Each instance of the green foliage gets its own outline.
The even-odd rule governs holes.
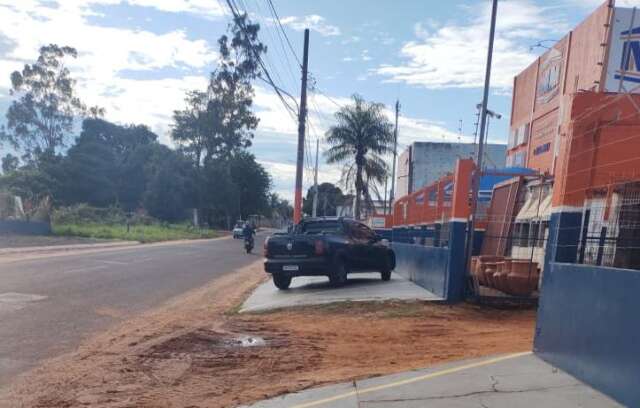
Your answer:
[[[163,146],[159,146],[153,154],[150,162],[145,169],[148,181],[143,197],[144,208],[153,216],[166,221],[174,222],[187,219],[187,208],[192,207],[193,202],[191,198],[193,189],[192,169],[187,159],[173,151]]]
[[[342,205],[345,199],[345,197],[340,188],[331,183],[322,183],[318,185],[318,199],[317,216],[337,216],[337,206]],[[303,212],[308,215],[312,215],[314,192],[314,188],[310,187],[307,192],[306,196],[303,200]]]
[[[82,126],[82,131],[74,146],[69,149],[64,165],[67,177],[73,180],[57,199],[64,204],[83,202],[96,206],[105,206],[116,204],[128,211],[133,211],[141,205],[147,181],[150,176],[144,170],[154,158],[160,160],[165,158],[154,155],[157,150],[169,150],[157,143],[157,136],[145,126],[137,125],[121,126],[99,119],[84,119]]]
[[[238,218],[246,219],[248,215],[255,214],[270,215],[270,192],[271,181],[269,175],[263,167],[257,162],[252,154],[245,152],[240,152],[228,159],[218,159],[205,162],[204,175],[205,208],[209,222],[213,225],[219,225],[227,227],[234,220]]]
[[[121,208],[115,207],[98,208],[83,204],[66,207],[60,207],[53,212],[52,219],[52,227],[55,235],[78,236],[102,239],[109,239],[132,240],[143,242],[151,242],[180,239],[214,238],[218,234],[212,230],[195,228],[186,224],[172,224],[165,222],[161,222],[149,216],[138,213],[126,213]]]
[[[388,167],[382,156],[393,152],[393,140],[392,125],[384,114],[384,105],[377,103],[367,102],[358,95],[353,95],[353,105],[342,107],[335,115],[337,123],[328,130],[326,139],[330,146],[329,150],[325,153],[328,163],[344,163],[343,174],[343,184],[349,189],[355,190],[355,217],[360,218],[362,197],[371,202],[371,190],[376,188],[376,184],[382,184],[387,176]]]
[[[52,227],[54,235],[69,236],[76,236],[100,239],[111,239],[135,241],[146,243],[172,240],[187,239],[195,239],[214,238],[220,235],[215,230],[203,229],[197,229],[189,225],[183,224],[163,224],[141,225],[131,226],[128,231],[126,225],[112,225],[83,223],[81,224],[53,224]]]
[[[2,171],[4,174],[8,174],[17,170],[19,166],[19,158],[9,153],[2,158]]]
[[[67,206],[55,214],[58,232],[91,236],[121,235],[118,229],[124,225],[127,214],[145,212],[155,219],[175,223],[186,220],[191,207],[205,210],[209,225],[229,225],[234,219],[254,214],[271,215],[274,210],[289,217],[289,203],[270,196],[271,181],[267,172],[246,149],[250,146],[259,120],[252,111],[254,92],[251,82],[258,76],[260,55],[266,52],[266,47],[258,40],[259,24],[251,24],[245,15],[235,18],[227,34],[219,39],[220,60],[206,90],[189,92],[186,97],[187,109],[175,113],[171,136],[179,147],[173,150],[158,142],[158,137],[145,126],[115,124],[100,118],[105,111],[97,107],[88,108],[79,100],[74,89],[75,83],[64,63],[65,58],[77,58],[76,49],[51,44],[41,48],[38,60],[11,75],[13,102],[7,113],[7,128],[0,129],[0,142],[8,143],[24,154],[22,167],[18,158],[8,155],[3,158],[3,174],[0,178],[0,186],[32,203],[53,202],[55,206]],[[77,116],[84,117],[81,133],[68,150],[64,150]]]
[[[63,63],[63,59],[67,57],[77,58],[77,51],[72,47],[60,47],[54,44],[40,47],[40,54],[35,64],[26,64],[21,72],[16,71],[11,74],[11,94],[19,98],[13,101],[7,112],[7,129],[3,129],[0,133],[0,142],[5,141],[17,148],[23,148],[28,157],[47,151],[54,152],[65,144],[65,136],[72,130],[74,115],[83,113],[87,110],[74,91],[75,80],[71,78],[69,70]]]
[[[172,139],[191,152],[198,168],[203,159],[208,161],[214,158],[227,159],[239,151],[250,146],[254,131],[258,124],[258,119],[251,110],[254,92],[251,82],[258,74],[258,56],[266,52],[266,47],[258,39],[259,25],[250,23],[245,15],[237,17],[229,28],[230,36],[224,35],[219,38],[218,42],[220,57],[217,69],[212,74],[206,91],[190,91],[185,99],[187,109],[174,112],[174,124],[172,130]]]
[[[283,220],[291,220],[293,217],[293,207],[288,200],[280,198],[277,193],[271,193],[269,196],[269,203],[270,215],[274,217],[279,218]]]

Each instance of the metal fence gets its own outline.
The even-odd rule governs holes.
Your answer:
[[[592,190],[589,194],[584,206],[578,249],[577,262],[584,264],[630,269],[640,269],[640,182],[630,182],[610,186],[609,188]]]
[[[543,273],[545,253],[549,234],[549,225],[551,205],[551,182],[540,177],[518,176],[497,185],[493,192],[493,196],[484,216],[477,223],[485,228],[479,233],[483,240],[479,252],[471,260],[471,274],[473,290],[478,297],[537,298],[541,274]]]

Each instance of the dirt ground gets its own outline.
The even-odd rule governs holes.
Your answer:
[[[123,323],[87,341],[75,352],[52,360],[18,380],[11,387],[0,393],[0,407],[231,407],[318,385],[408,370],[443,362],[486,355],[531,350],[535,316],[534,310],[495,310],[469,305],[451,306],[418,302],[347,303],[255,314],[237,314],[238,305],[251,289],[264,279],[260,264],[250,267],[216,280],[206,286],[171,300],[165,306]]]

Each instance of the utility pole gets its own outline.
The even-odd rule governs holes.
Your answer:
[[[398,120],[400,105],[399,100],[397,100],[395,106],[395,121],[394,140],[393,155],[392,172],[391,189],[389,197],[390,208],[392,208],[395,192],[395,183],[396,175],[395,177],[396,169],[397,155],[398,133]]]
[[[384,190],[384,215],[387,215],[388,202],[387,199],[388,187],[387,185],[388,181],[388,177],[389,176],[385,177]]]
[[[319,191],[318,190],[318,167],[319,145],[319,139],[317,139],[316,142],[316,153],[315,160],[314,183],[314,194],[313,199],[312,216],[315,217],[317,216],[318,198]]]
[[[476,164],[476,168],[473,174],[472,185],[472,195],[469,227],[467,233],[467,269],[470,270],[471,258],[473,253],[475,222],[479,192],[479,188],[483,164],[482,164],[484,152],[484,143],[486,128],[488,99],[489,93],[494,42],[498,0],[493,0],[487,58],[483,98],[480,115],[480,129],[477,152]]]
[[[298,138],[297,161],[294,200],[294,224],[298,224],[301,220],[302,216],[302,195],[303,173],[304,153],[306,118],[307,111],[306,107],[307,103],[307,86],[308,64],[309,29],[305,29],[304,34],[304,42],[303,57],[302,74],[301,97],[299,115]]]

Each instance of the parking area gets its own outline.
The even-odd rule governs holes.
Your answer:
[[[427,290],[396,274],[392,274],[391,280],[386,282],[382,281],[379,273],[362,273],[349,275],[347,284],[342,287],[335,288],[330,285],[327,277],[300,277],[294,278],[289,290],[278,290],[270,280],[260,285],[243,304],[240,312],[252,312],[270,310],[288,307],[315,305],[338,302],[353,301],[415,300],[434,301],[442,301],[442,299]]]
[[[569,375],[553,367],[531,353],[526,352],[458,362],[415,371],[340,384],[287,395],[255,404],[250,408],[309,408],[314,407],[337,408],[365,408],[370,407],[401,408],[443,408],[490,407],[494,408],[531,407],[560,408],[574,407],[589,408],[613,408],[622,406]]]

